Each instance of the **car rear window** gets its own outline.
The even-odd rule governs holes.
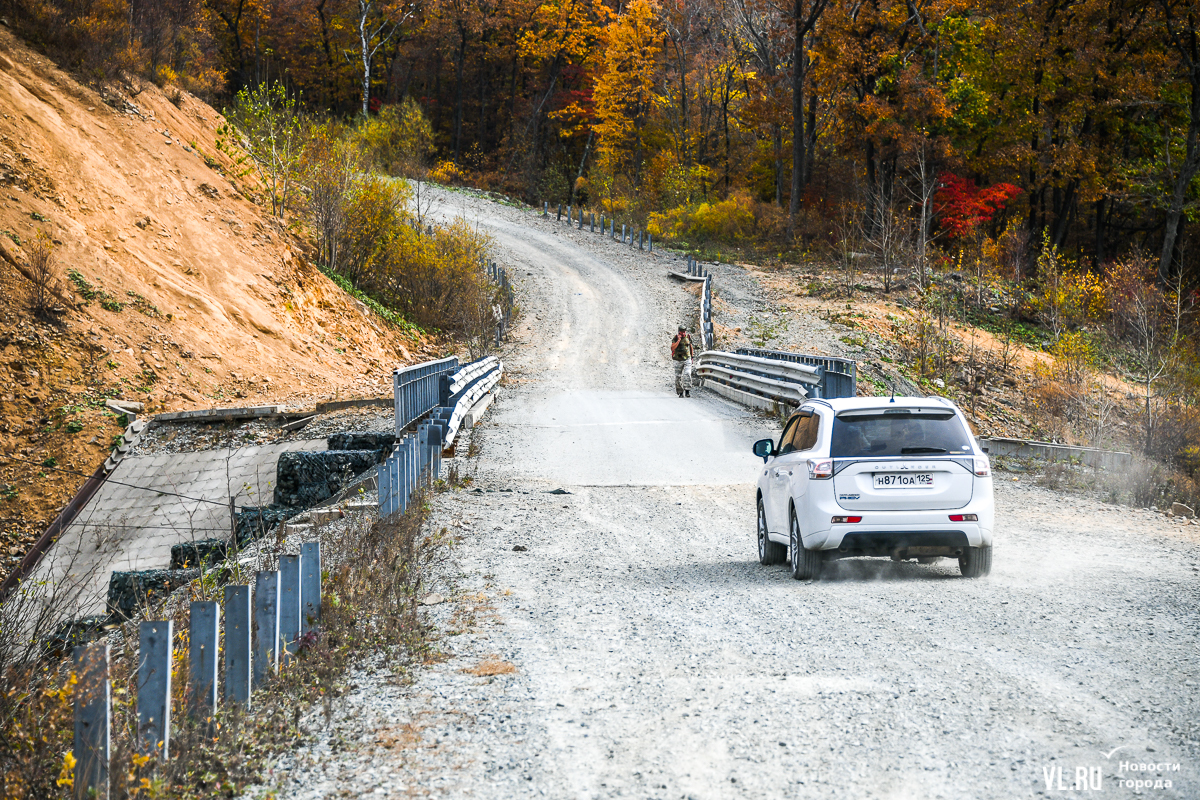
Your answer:
[[[969,435],[957,416],[940,413],[905,413],[897,411],[857,411],[835,417],[831,441],[831,456],[835,458],[858,457],[959,455],[972,452]]]

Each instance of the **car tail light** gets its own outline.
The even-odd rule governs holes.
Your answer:
[[[831,523],[835,524],[846,523],[857,523],[861,522],[862,518],[861,516],[833,516],[831,519]]]
[[[833,460],[821,460],[817,461],[811,460],[808,463],[809,473],[810,479],[828,479],[832,477],[833,473]]]
[[[953,522],[977,522],[978,518],[977,514],[970,513],[972,514],[953,514],[949,515],[949,520]]]
[[[974,459],[974,472],[976,476],[984,477],[989,476],[990,472],[989,458],[976,456]]]

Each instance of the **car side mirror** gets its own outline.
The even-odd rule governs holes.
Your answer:
[[[753,451],[755,455],[762,458],[765,463],[770,456],[774,455],[774,443],[772,439],[763,439],[755,442],[753,446]]]

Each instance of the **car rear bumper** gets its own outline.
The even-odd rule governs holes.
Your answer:
[[[852,512],[862,517],[858,523],[829,523],[831,516],[846,515],[839,507],[829,517],[814,509],[825,525],[804,534],[804,544],[808,549],[853,551],[863,555],[888,555],[908,547],[942,547],[953,548],[991,546],[994,508],[990,501],[979,499],[962,508],[942,511],[922,511]],[[977,521],[950,521],[951,515],[976,515]]]
[[[962,550],[971,545],[967,532],[963,530],[927,530],[923,531],[857,531],[843,535],[834,551],[844,556],[885,556],[898,555],[902,557],[928,555],[952,556],[961,554]]]

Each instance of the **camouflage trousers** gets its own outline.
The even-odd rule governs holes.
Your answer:
[[[682,394],[692,388],[693,377],[692,362],[691,358],[684,360],[674,360],[675,386],[677,394]]]

